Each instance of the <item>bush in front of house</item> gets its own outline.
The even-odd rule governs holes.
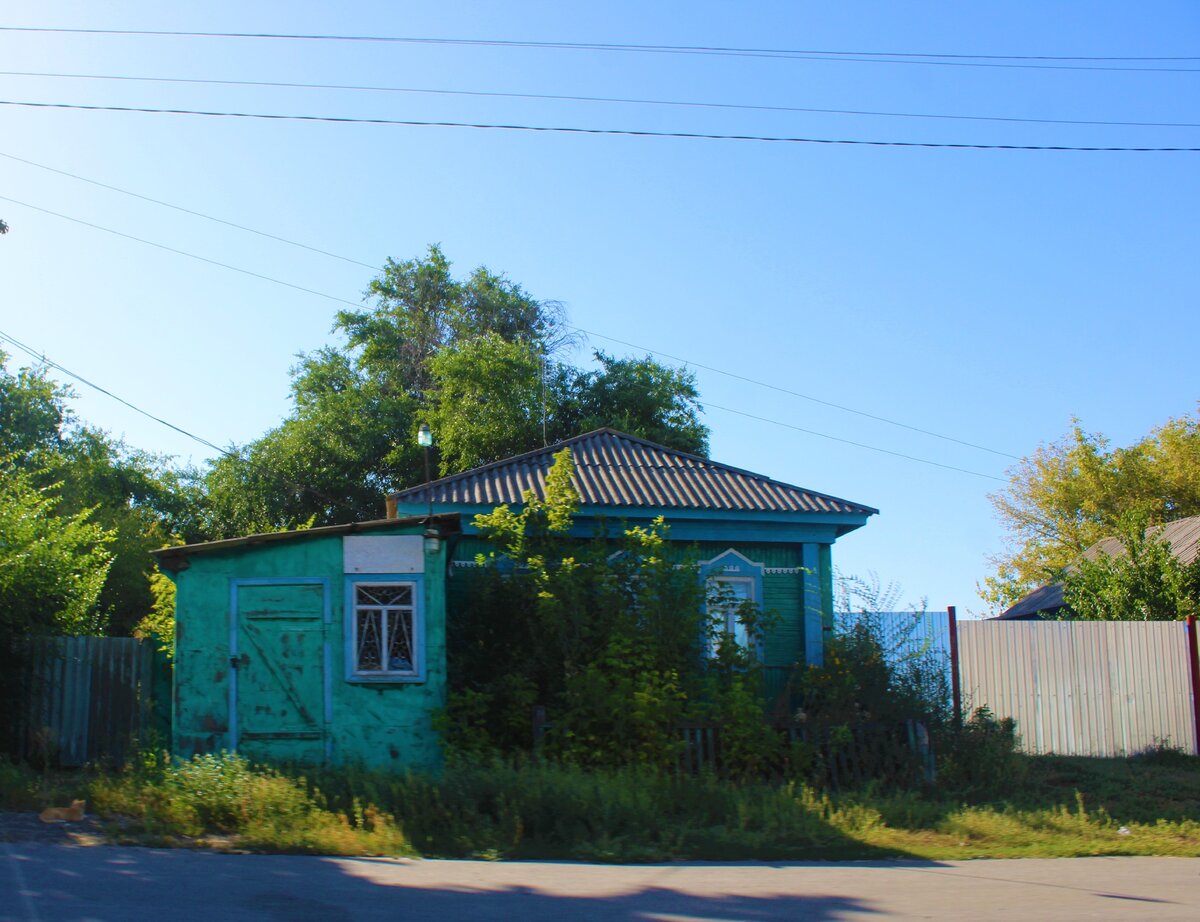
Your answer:
[[[240,847],[313,854],[387,855],[410,854],[411,849],[394,818],[373,805],[352,801],[342,809],[330,809],[320,790],[308,785],[304,777],[292,777],[274,768],[252,765],[236,753],[201,754],[187,761],[173,761],[164,753],[147,753],[139,764],[116,776],[102,776],[90,784],[91,808],[112,818],[112,832],[118,839],[178,841],[178,836],[218,845],[221,837],[231,837]]]
[[[452,757],[508,757],[536,753],[572,765],[602,768],[640,767],[662,771],[675,771],[685,750],[680,724],[720,725],[725,740],[722,771],[738,776],[779,770],[783,750],[778,735],[767,727],[760,687],[760,668],[746,644],[738,642],[725,615],[732,613],[738,631],[755,638],[770,620],[753,605],[722,596],[719,582],[710,594],[696,567],[668,543],[669,528],[662,520],[581,542],[568,536],[578,500],[571,485],[570,449],[560,452],[548,474],[545,501],[529,495],[520,513],[503,506],[474,521],[491,546],[474,575],[471,599],[448,629],[449,706],[438,723]],[[534,706],[543,706],[547,722],[534,729]]]

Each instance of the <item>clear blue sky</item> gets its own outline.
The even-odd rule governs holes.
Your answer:
[[[1020,457],[1067,432],[1073,416],[1122,445],[1197,407],[1199,154],[1039,152],[841,146],[292,122],[0,106],[0,152],[273,233],[370,264],[416,256],[438,241],[461,273],[481,264],[505,273],[537,298],[562,300],[578,327]],[[497,93],[585,96],[1024,119],[1200,123],[1200,62],[1057,62],[1058,69],[866,62],[419,44],[376,44],[0,32],[0,71],[357,85]],[[1198,57],[1200,9],[1195,3],[520,3],[96,3],[47,1],[4,5],[0,26],[261,32],[976,55]],[[296,354],[326,344],[337,303],[0,201],[12,232],[0,240],[0,329],[146,410],[221,445],[253,440],[288,413],[288,370]],[[698,368],[715,459],[880,508],[883,513],[834,548],[840,570],[900,582],[905,600],[982,611],[975,589],[1002,537],[986,496],[1004,482],[924,464],[786,428],[778,422],[1000,478],[1013,459],[953,444]],[[1035,145],[1200,147],[1200,129],[911,118],[372,91],[314,90],[2,75],[0,98],[15,101],[768,136]],[[354,302],[373,272],[0,157],[0,195]],[[202,462],[210,451],[80,386],[79,415],[140,447]],[[1188,68],[1187,72],[1062,69],[1081,66]],[[638,351],[595,335],[589,346],[624,355]]]

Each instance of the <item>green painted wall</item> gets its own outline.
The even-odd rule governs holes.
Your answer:
[[[445,541],[437,554],[422,555],[422,571],[377,575],[416,578],[424,614],[425,679],[418,682],[348,681],[346,646],[347,576],[344,572],[343,535],[304,537],[190,555],[188,568],[176,573],[177,617],[173,749],[180,756],[231,748],[235,731],[239,750],[251,758],[350,761],[406,768],[434,768],[440,763],[440,746],[431,724],[432,713],[445,705]],[[231,669],[231,618],[237,606],[239,667]],[[359,532],[358,536],[420,534],[420,529],[393,528]]]
[[[763,610],[777,615],[776,623],[763,639],[763,663],[768,666],[788,666],[806,660],[804,573],[797,572],[803,565],[803,546],[797,543],[742,542],[717,540],[681,542],[672,545],[671,553],[678,560],[702,561],[714,559],[731,548],[764,567],[761,602]],[[458,539],[452,558],[461,565],[453,567],[448,591],[450,616],[469,600],[472,568],[461,564],[471,564],[479,553],[486,554],[493,546],[476,535],[467,534]],[[817,573],[813,577],[820,593],[819,609],[823,626],[832,629],[833,583],[831,544],[818,544]]]

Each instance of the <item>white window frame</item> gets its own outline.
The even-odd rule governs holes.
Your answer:
[[[390,576],[373,575],[364,577],[351,577],[346,580],[347,587],[344,613],[346,648],[346,671],[347,681],[359,683],[412,683],[425,681],[425,634],[423,592],[423,578],[416,576]],[[397,611],[411,611],[412,635],[412,668],[408,670],[391,670],[386,668],[367,670],[358,667],[359,611],[377,611],[383,613]],[[411,590],[411,604],[407,606],[395,605],[389,606],[358,603],[358,589],[407,587]],[[381,632],[380,645],[382,658],[387,653],[387,617],[380,617]]]
[[[705,580],[711,594],[713,584],[735,584],[747,586],[747,592],[745,597],[736,596],[732,604],[726,607],[723,613],[723,623],[719,625],[719,629],[732,635],[735,643],[747,650],[757,655],[760,639],[751,635],[746,625],[737,618],[740,603],[749,602],[757,606],[756,589],[757,580],[751,576],[736,576],[713,573]],[[712,637],[709,644],[709,656],[716,656],[717,652],[714,645],[717,641]]]

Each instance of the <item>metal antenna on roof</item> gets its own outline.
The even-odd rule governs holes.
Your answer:
[[[546,382],[546,370],[545,353],[544,350],[540,352],[540,363],[542,394],[541,404],[542,416],[542,424],[543,448],[548,445],[547,435]]]

